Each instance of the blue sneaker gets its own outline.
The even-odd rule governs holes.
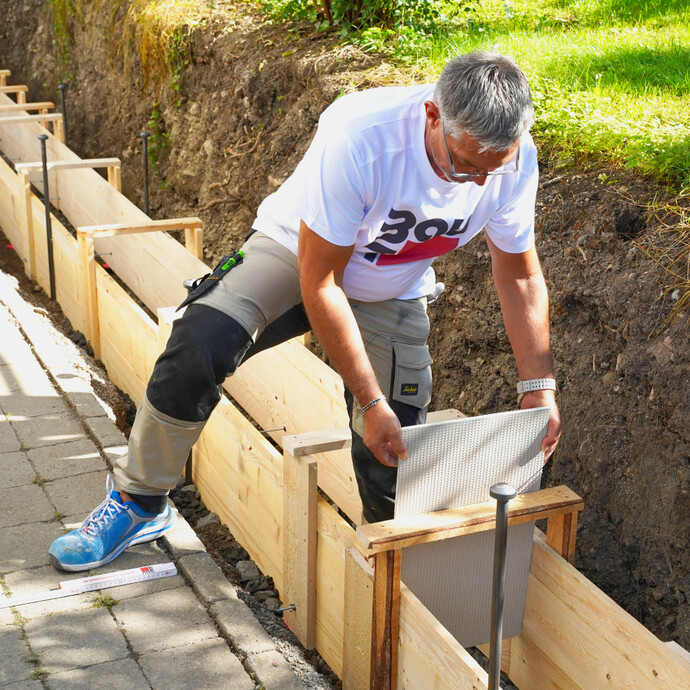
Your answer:
[[[80,527],[56,539],[49,548],[49,553],[52,564],[58,569],[68,571],[82,571],[102,566],[115,558],[124,550],[133,545],[156,539],[173,526],[175,519],[175,512],[167,504],[164,511],[156,515],[146,513],[138,506],[132,502],[122,503],[119,492],[115,491],[112,478],[108,476],[106,482],[107,497],[86,519]]]

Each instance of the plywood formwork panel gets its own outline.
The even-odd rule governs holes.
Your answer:
[[[20,200],[18,196],[18,182],[15,174],[7,163],[0,158],[0,224],[4,233],[14,246],[18,254],[22,257],[28,257],[28,249],[22,226],[23,215],[19,206]]]
[[[98,314],[100,329],[101,358],[105,364],[114,383],[123,390],[138,404],[143,397],[150,372],[150,364],[158,349],[157,326],[148,316],[107,273],[102,267],[96,265],[96,277],[98,297]]]
[[[108,254],[108,262],[120,278],[151,311],[181,302],[186,294],[182,282],[185,278],[198,276],[208,271],[205,265],[173,238],[164,232],[144,236],[103,238],[96,241],[96,253]],[[59,171],[60,209],[74,227],[117,223],[139,225],[148,222],[148,216],[123,196],[93,169],[74,169]],[[0,125],[0,147],[13,163],[31,163],[42,160],[38,135],[46,132],[36,123]],[[82,160],[53,136],[49,136],[46,145],[48,161],[63,160],[78,163]],[[0,105],[14,103],[8,97],[0,93]],[[40,190],[41,182],[37,180],[36,185]]]
[[[226,391],[265,429],[285,428],[287,430],[270,434],[279,443],[284,434],[295,434],[344,426],[349,424],[344,402],[344,389],[342,380],[335,371],[315,356],[296,340],[292,340],[255,356],[240,366],[238,370],[225,384]],[[355,524],[361,524],[361,503],[353,473],[349,448],[339,451],[314,455],[319,467],[319,486]]]
[[[207,507],[218,514],[237,539],[247,550],[263,572],[272,576],[278,589],[282,589],[282,523],[283,509],[282,486],[282,457],[227,399],[223,399],[212,415],[196,445],[193,465],[195,482],[203,494]]]
[[[398,660],[398,688],[417,688],[425,690],[448,690],[471,689],[480,690],[488,686],[488,675],[470,655],[403,584],[401,588],[400,627],[400,640]]]
[[[318,506],[317,576],[316,593],[316,647],[334,672],[340,677],[343,669],[343,629],[345,592],[345,555],[346,549],[355,547],[355,532],[323,498],[319,497]]]
[[[75,238],[58,222],[51,222],[55,271],[56,297],[64,314],[69,318],[73,329],[86,333],[86,321],[84,309],[83,281],[81,279],[77,244]],[[41,225],[41,233],[45,232]]]
[[[690,687],[690,674],[680,661],[661,641],[546,545],[544,536],[538,533],[534,543],[530,581],[528,588],[529,615],[526,610],[524,636],[528,642],[527,649],[522,649],[523,664],[514,664],[516,681],[520,669],[544,665],[544,661],[538,660],[533,664],[528,653],[529,649],[537,647],[548,657],[551,665],[555,663],[569,676],[574,687],[608,687],[673,688]],[[586,655],[590,661],[583,662]]]

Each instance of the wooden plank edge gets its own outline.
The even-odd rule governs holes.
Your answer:
[[[495,521],[496,502],[493,500],[460,508],[436,511],[408,518],[390,520],[361,526],[357,531],[358,541],[364,555],[369,556],[382,551],[402,548],[414,545],[492,529]],[[509,504],[508,525],[517,525],[551,516],[581,510],[584,506],[583,500],[568,488],[564,486],[519,495]]]

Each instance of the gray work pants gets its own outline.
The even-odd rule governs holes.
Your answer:
[[[198,438],[210,414],[219,400],[221,384],[247,357],[310,329],[302,304],[295,255],[265,235],[254,233],[244,245],[244,258],[211,290],[187,307],[182,317],[174,322],[170,340],[156,364],[130,434],[128,454],[119,460],[113,469],[117,489],[141,496],[165,495],[181,475],[191,447]],[[423,423],[431,395],[431,361],[426,343],[429,328],[425,298],[410,300],[389,300],[371,303],[351,301],[351,306],[379,384],[403,426]],[[371,522],[392,517],[395,495],[396,470],[380,464],[362,442],[363,426],[359,407],[350,394],[345,393],[353,435],[353,462],[366,519]]]

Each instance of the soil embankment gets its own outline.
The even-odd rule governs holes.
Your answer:
[[[673,639],[690,649],[690,575],[686,566],[690,544],[690,399],[687,313],[664,327],[675,295],[663,295],[661,269],[641,250],[640,243],[655,232],[657,220],[650,220],[645,205],[667,193],[653,182],[616,169],[584,169],[544,160],[537,219],[538,245],[551,295],[553,345],[565,431],[558,450],[545,472],[545,484],[565,483],[584,497],[586,507],[579,524],[576,566],[663,640]],[[176,90],[143,88],[136,65],[125,71],[106,48],[100,21],[74,22],[67,62],[58,65],[54,31],[46,1],[30,0],[5,8],[5,22],[0,31],[0,67],[12,69],[13,82],[28,83],[32,100],[57,100],[59,75],[67,75],[69,145],[82,157],[119,156],[123,161],[124,193],[141,202],[140,130],[148,129],[156,161],[152,171],[151,214],[154,218],[199,215],[205,223],[205,252],[209,263],[237,244],[249,230],[257,204],[289,175],[310,142],[320,111],[344,89],[378,84],[385,72],[374,57],[339,47],[323,34],[314,35],[308,26],[292,33],[244,17],[229,33],[217,27],[196,30],[190,64],[180,71]],[[516,372],[493,289],[487,247],[479,240],[437,262],[439,278],[448,288],[430,310],[435,371],[434,408],[455,407],[471,415],[514,408]]]

